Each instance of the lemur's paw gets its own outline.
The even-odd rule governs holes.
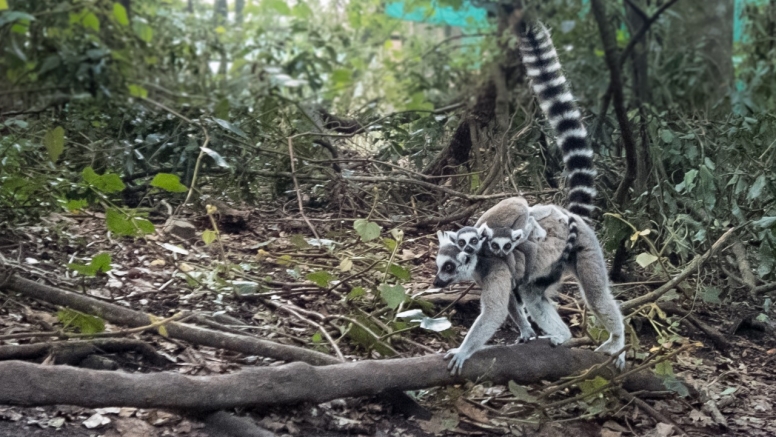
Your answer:
[[[617,341],[611,338],[594,350],[597,352],[601,352],[606,354],[612,356],[623,349],[624,345],[623,341]],[[620,371],[624,370],[625,366],[625,352],[623,351],[616,357],[613,363]]]
[[[532,340],[536,339],[536,333],[532,330],[534,329],[529,329],[527,330],[521,330],[520,335],[517,340],[516,343],[526,343]]]
[[[447,367],[451,372],[451,375],[461,374],[463,365],[466,360],[472,355],[470,352],[464,352],[459,349],[461,348],[454,348],[449,350],[446,354],[444,358],[445,360],[449,359],[450,361]]]

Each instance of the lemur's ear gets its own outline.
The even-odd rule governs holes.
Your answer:
[[[440,246],[446,243],[454,244],[453,243],[453,238],[451,238],[451,234],[453,234],[452,232],[448,231],[441,231],[441,230],[437,232],[437,237],[439,241]]]
[[[493,229],[490,228],[487,224],[488,223],[484,223],[478,228],[478,232],[482,238],[482,236],[483,236],[489,239],[493,238]]]

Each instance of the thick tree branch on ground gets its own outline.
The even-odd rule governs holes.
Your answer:
[[[42,366],[25,362],[11,361],[0,363],[0,404],[32,406],[63,404],[88,407],[129,406],[144,408],[169,408],[191,410],[213,410],[254,405],[272,405],[304,402],[320,403],[339,398],[375,395],[390,390],[413,390],[485,378],[498,384],[504,384],[511,380],[523,385],[546,380],[555,381],[607,360],[606,356],[587,350],[554,347],[544,340],[526,344],[488,348],[474,355],[464,366],[463,377],[452,377],[441,354],[402,359],[370,360],[317,367],[304,363],[294,363],[273,367],[250,368],[233,374],[195,377],[170,372],[151,374],[97,371],[64,366]],[[641,372],[626,378],[622,387],[630,391],[665,391],[662,381],[649,372]],[[603,367],[601,375],[610,379],[614,374],[612,370]]]
[[[623,207],[628,197],[628,192],[636,178],[637,170],[637,150],[624,101],[623,84],[616,39],[607,18],[605,7],[602,0],[591,0],[591,7],[597,23],[604,48],[605,59],[610,73],[610,88],[612,88],[615,114],[620,128],[625,151],[626,165],[625,174],[613,197],[613,202],[619,207]]]

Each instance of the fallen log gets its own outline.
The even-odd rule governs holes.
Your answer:
[[[350,362],[318,367],[299,362],[270,367],[250,368],[228,375],[190,376],[172,372],[148,373],[133,373],[100,371],[64,366],[46,366],[18,361],[0,362],[0,404],[31,406],[62,404],[90,407],[122,406],[144,408],[167,408],[191,410],[211,410],[250,406],[262,406],[303,402],[320,403],[340,398],[377,395],[388,391],[421,389],[436,386],[462,383],[467,380],[488,380],[498,384],[504,384],[511,380],[523,385],[548,380],[553,381],[580,372],[606,360],[606,356],[587,350],[553,347],[545,340],[530,343],[487,348],[477,353],[465,363],[462,376],[451,376],[441,354],[409,358]],[[649,371],[628,375],[622,386],[629,391],[666,391],[662,382]],[[598,373],[607,378],[615,375],[613,369],[602,367]]]

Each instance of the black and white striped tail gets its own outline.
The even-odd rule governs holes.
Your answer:
[[[542,23],[521,23],[521,31],[520,48],[522,59],[532,83],[532,87],[541,108],[555,132],[567,172],[567,186],[569,190],[568,210],[585,218],[589,218],[594,208],[594,199],[596,195],[594,180],[596,173],[593,163],[593,152],[587,140],[587,132],[581,120],[581,114],[568,87],[555,49],[548,30]]]

